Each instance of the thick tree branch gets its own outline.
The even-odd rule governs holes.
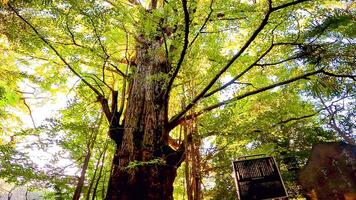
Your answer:
[[[329,76],[341,78],[349,78],[355,80],[356,80],[356,75],[351,75],[353,74],[347,75],[349,74],[335,74],[330,72],[324,71],[322,73]]]
[[[273,43],[259,58],[254,61],[256,62],[253,63],[244,70],[239,74],[232,79],[231,80],[220,87],[204,95],[203,98],[209,97],[210,96],[222,90],[231,85],[238,79],[248,72],[250,70],[265,56],[273,49],[274,45]]]
[[[321,110],[318,110],[320,111],[314,113],[298,117],[294,117],[284,120],[281,121],[273,125],[272,127],[276,127],[275,126],[288,123],[292,121],[296,121],[312,117],[320,113]]]
[[[108,100],[102,96],[98,96],[98,99],[97,100],[101,103],[102,109],[108,121],[110,122],[110,119],[111,121],[113,115],[112,114],[109,108]]]
[[[200,99],[204,97],[204,96],[220,77],[224,72],[226,72],[229,67],[233,64],[235,60],[241,56],[243,52],[247,49],[257,36],[263,29],[267,24],[271,13],[270,9],[265,16],[261,23],[251,36],[238,52],[237,54],[233,56],[230,60],[218,73],[207,85],[192,101],[192,102],[187,105],[182,111],[173,117],[170,121],[172,122],[177,121],[191,109]]]
[[[17,16],[30,27],[41,40],[51,49],[55,52],[55,53],[60,59],[78,78],[94,92],[99,96],[100,96],[104,95],[102,94],[93,86],[80,75],[64,58],[51,43],[38,32],[38,31],[32,24],[19,14],[19,12],[13,7],[12,7],[10,3],[8,5],[9,7],[16,15]]]
[[[102,109],[107,119],[111,122],[113,115],[110,111],[107,99],[103,97],[103,91],[102,93],[93,86],[71,66],[57,50],[47,39],[43,37],[33,25],[19,14],[18,11],[9,4],[9,8],[23,21],[27,24],[44,43],[51,49],[55,52],[55,53],[66,66],[86,85],[93,91],[98,95],[98,100],[100,103],[102,107]],[[115,65],[111,64],[124,78],[125,76]],[[100,44],[103,49],[104,53],[107,55],[105,48],[103,46],[100,41],[100,38],[98,38]],[[73,40],[74,35],[71,34]],[[79,45],[77,46],[84,47],[80,45]],[[96,33],[97,37],[99,36]]]
[[[189,30],[190,20],[189,13],[187,5],[187,0],[182,0],[182,4],[184,13],[185,26],[184,39],[184,43],[182,51],[176,67],[175,68],[173,73],[168,83],[166,92],[165,96],[167,97],[168,96],[171,89],[174,81],[182,65],[184,58],[185,57],[189,42]],[[167,57],[166,59],[168,59]]]
[[[121,113],[118,112],[118,91],[112,91],[112,95],[111,110],[111,119],[109,119],[109,121],[110,129],[114,128],[118,128],[120,125],[120,121]],[[122,142],[120,141],[114,141],[117,142]],[[117,134],[116,132],[115,134]]]
[[[192,101],[192,102],[187,105],[187,107],[173,117],[170,121],[171,122],[175,122],[180,121],[180,118],[184,116],[196,103],[204,97],[204,96],[210,89],[221,76],[221,75],[227,71],[230,67],[244,52],[251,44],[268,23],[269,18],[272,13],[272,12],[303,2],[308,0],[302,0],[296,1],[279,6],[275,7],[272,7],[272,1],[270,0],[268,2],[268,10],[259,26],[257,28],[250,37],[244,44],[238,52],[238,53],[233,56],[230,60],[215,76],[207,85]]]
[[[279,61],[272,63],[256,63],[256,66],[264,67],[265,66],[269,66],[278,65],[288,61],[294,60],[302,57],[299,55],[295,56],[293,56]]]
[[[199,116],[207,112],[220,107],[244,98],[253,95],[272,89],[276,87],[283,86],[301,79],[304,79],[310,76],[322,73],[322,69],[300,75],[290,79],[283,81],[267,86],[248,92],[245,93],[232,98],[218,103],[207,107],[201,110],[200,111],[184,117],[178,118],[179,119],[174,118],[169,122],[169,126],[170,130],[172,129],[181,123],[187,120],[190,120]]]
[[[298,4],[304,2],[311,1],[309,0],[296,0],[298,1],[293,1],[289,3],[288,3],[278,6],[272,8],[272,11],[276,11],[284,8]]]
[[[112,100],[111,111],[113,114],[117,112],[118,98],[118,91],[113,90],[112,93]]]
[[[281,86],[294,82],[298,80],[307,78],[308,77],[322,72],[324,70],[319,70],[311,72],[310,72],[290,79],[273,84],[265,87],[260,88],[256,90],[245,93],[246,94],[239,95],[233,98],[219,103],[211,106],[204,109],[203,110],[209,111],[211,110],[227,104],[244,98],[252,95],[256,94],[272,89],[276,87]]]
[[[116,71],[113,72],[115,72],[122,76],[123,78],[127,78],[127,77],[117,66],[113,64],[109,61],[109,65],[115,68]],[[109,69],[108,69],[108,71],[113,71]],[[124,64],[126,64],[125,62]]]

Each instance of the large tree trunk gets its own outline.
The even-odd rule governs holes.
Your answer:
[[[169,70],[169,65],[165,58],[165,54],[162,54],[159,50],[162,44],[162,39],[157,39],[151,43],[145,42],[136,46],[136,66],[135,73],[131,80],[122,128],[116,127],[117,130],[124,130],[111,133],[111,135],[123,135],[116,138],[117,148],[113,162],[113,166],[106,199],[113,199],[128,200],[143,199],[148,200],[152,199],[163,200],[173,199],[173,183],[176,176],[176,172],[177,168],[181,162],[182,150],[174,151],[168,144],[168,130],[167,126],[168,120],[168,97],[165,93],[165,86],[167,82],[165,78]],[[115,130],[115,126],[110,129]]]

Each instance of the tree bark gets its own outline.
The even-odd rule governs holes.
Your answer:
[[[79,177],[75,192],[72,198],[74,200],[79,200],[84,183],[85,179],[86,170],[87,170],[91,154],[91,151],[88,147],[87,152],[82,169],[80,179]]]
[[[94,200],[97,195],[96,192],[97,194],[97,190],[101,177],[102,177],[102,173],[104,168],[104,164],[106,155],[107,145],[109,143],[106,143],[103,151],[102,157],[101,164],[98,177],[95,184],[92,196],[92,200]],[[100,161],[101,157],[100,157],[98,162]]]
[[[169,65],[166,59],[159,50],[162,45],[162,39],[156,39],[150,43],[144,41],[136,46],[136,68],[131,80],[126,107],[126,111],[124,116],[123,131],[115,134],[122,134],[121,140],[116,140],[117,146],[116,153],[113,160],[113,165],[106,200],[133,200],[137,199],[154,200],[166,200],[173,199],[173,183],[176,176],[176,171],[181,162],[183,154],[182,148],[175,152],[168,144],[168,97],[165,93],[165,86],[167,82],[163,75],[169,74]]]
[[[91,180],[90,181],[88,188],[88,190],[86,196],[86,200],[90,200],[91,191],[96,177],[97,169],[98,171],[98,166],[100,162],[100,158],[99,158],[96,164],[94,169],[94,173]]]
[[[186,140],[186,146],[185,157],[186,167],[185,171],[186,179],[186,183],[188,200],[198,200],[202,199],[201,192],[201,182],[202,184],[201,175],[201,157],[200,150],[201,140],[198,133],[197,126],[197,122],[198,121],[194,120],[190,122],[190,124],[185,129],[185,138],[189,137],[188,136],[192,137],[191,141],[188,143]]]
[[[91,156],[92,150],[96,141],[96,140],[98,133],[98,129],[92,129],[92,131],[89,137],[89,139],[86,146],[86,153],[84,161],[81,172],[81,175],[78,180],[75,191],[72,198],[74,200],[79,200],[81,195],[82,189],[84,185],[85,179],[85,177]],[[99,124],[101,124],[102,118],[101,116],[100,119],[98,121]]]
[[[193,190],[194,196],[193,200],[198,200],[202,199],[201,196],[201,185],[202,181],[201,174],[201,157],[200,150],[201,140],[198,134],[197,135],[198,131],[195,123],[194,126],[193,134],[196,136],[192,143],[192,150],[194,153],[192,154],[193,158],[192,163],[192,167],[193,171],[192,172],[194,179]]]
[[[88,188],[87,194],[86,196],[86,200],[89,200],[93,185],[94,185],[94,182],[96,179],[96,175],[99,168],[99,165],[101,162],[102,166],[100,167],[100,172],[101,170],[103,166],[103,161],[105,160],[105,156],[107,148],[108,142],[106,142],[104,148],[102,152],[100,152],[99,156],[95,165],[94,172],[94,173],[91,180],[90,181]],[[100,179],[101,173],[101,171],[99,174],[99,177],[97,179]],[[94,191],[93,193],[93,198],[94,196]]]
[[[193,196],[191,184],[191,170],[189,169],[190,164],[191,150],[189,143],[188,145],[188,140],[185,138],[188,138],[188,127],[186,124],[184,127],[184,136],[185,140],[184,140],[186,148],[185,155],[186,153],[185,160],[185,178],[187,198],[189,200],[193,200]]]

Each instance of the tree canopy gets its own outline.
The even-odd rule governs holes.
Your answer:
[[[226,194],[226,199],[236,199],[231,173],[231,160],[246,154],[262,153],[276,156],[291,196],[303,195],[296,181],[296,173],[305,163],[312,145],[324,141],[343,141],[355,145],[355,35],[356,4],[352,1],[342,0],[314,1],[302,0],[137,0],[4,0],[0,5],[0,50],[1,54],[0,73],[0,168],[0,178],[17,185],[26,185],[35,190],[43,185],[53,190],[47,194],[56,198],[111,199],[129,198],[172,199],[174,179],[174,196],[178,199],[219,199]],[[40,167],[28,157],[30,151],[49,151],[50,147],[58,150],[50,164]],[[44,121],[38,121],[33,113],[49,101],[50,96],[67,105],[55,111],[47,108],[41,109],[53,113]],[[52,164],[67,158],[78,172],[70,175],[64,166]],[[140,196],[132,191],[138,189],[146,191],[148,196]],[[20,113],[28,115],[31,122],[23,123]],[[163,187],[165,192],[157,193]]]

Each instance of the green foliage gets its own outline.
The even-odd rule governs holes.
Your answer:
[[[155,159],[154,159],[147,161],[139,161],[135,160],[135,161],[129,163],[126,169],[128,170],[137,168],[138,167],[149,165],[165,165],[165,161],[163,159],[159,158]]]
[[[286,89],[281,89],[276,91],[260,94],[238,104],[229,106],[221,110],[210,115],[205,115],[202,121],[200,121],[201,126],[199,129],[203,137],[210,138],[214,148],[208,147],[207,152],[202,156],[211,159],[207,163],[208,167],[215,170],[203,176],[207,177],[205,184],[208,184],[214,180],[214,187],[205,190],[208,199],[220,199],[223,195],[225,199],[236,199],[236,193],[233,180],[231,173],[232,171],[231,161],[236,159],[240,156],[258,154],[272,155],[276,158],[281,170],[288,192],[291,197],[300,197],[303,195],[297,182],[297,173],[304,165],[310,154],[310,150],[313,145],[321,142],[338,140],[335,133],[331,131],[327,131],[323,129],[316,115],[312,115],[303,119],[296,119],[316,112],[312,104],[301,98],[297,91]]]
[[[269,1],[207,0],[188,1],[189,27],[187,50],[180,69],[169,95],[168,117],[172,117],[192,101],[216,77],[216,82],[208,89],[208,93],[218,89],[238,75],[238,79],[225,88],[196,102],[187,115],[201,111],[205,114],[195,119],[200,133],[194,138],[201,140],[205,187],[203,191],[205,199],[236,199],[236,193],[231,172],[231,160],[246,154],[263,153],[276,156],[289,191],[292,197],[302,196],[296,181],[296,172],[306,161],[312,145],[324,141],[333,141],[341,139],[328,125],[332,120],[344,132],[352,136],[355,126],[353,122],[355,118],[355,28],[355,4],[350,1],[308,1],[274,11],[270,14],[266,24],[261,23],[268,13]],[[153,85],[157,83],[161,90],[165,89],[181,57],[185,36],[185,14],[180,0],[159,1],[156,9],[150,9],[150,0],[137,5],[121,1],[102,1],[73,0],[63,1],[38,0],[33,1],[3,1],[0,5],[0,135],[0,177],[16,184],[30,184],[34,180],[54,190],[46,194],[48,199],[69,199],[74,190],[76,177],[66,174],[60,175],[61,170],[52,165],[45,166],[46,170],[38,169],[25,152],[20,152],[17,148],[30,139],[29,149],[46,150],[55,146],[68,153],[71,163],[79,170],[83,164],[85,155],[91,151],[91,157],[85,180],[84,195],[92,194],[94,189],[89,187],[91,182],[98,182],[104,194],[116,145],[108,141],[108,124],[97,101],[98,92],[112,104],[111,94],[113,90],[121,92],[137,73],[140,68],[151,67],[138,62],[137,48],[145,48],[148,52],[143,61],[157,61],[161,64],[168,64],[166,71],[147,75],[140,80]],[[36,129],[25,129],[15,115],[13,110],[29,113],[24,100],[45,94],[54,95],[64,92],[69,100],[68,105]],[[307,77],[289,84],[271,88],[266,91],[242,98],[208,112],[204,110],[210,106],[292,78],[320,68],[330,72]],[[180,169],[175,185],[175,196],[179,199],[185,198],[184,172]],[[128,169],[149,165],[165,164],[158,158],[146,162],[136,161],[129,163]],[[287,0],[274,1],[271,7],[276,8],[296,1]],[[173,129],[170,135],[177,139],[183,139],[179,130]],[[219,77],[215,76],[231,61],[231,66]],[[53,156],[53,163],[64,158],[60,155]],[[34,88],[33,95],[25,94],[29,88]],[[103,172],[100,178],[97,170],[102,166]],[[39,104],[43,103],[46,99],[34,101]],[[16,15],[15,9],[23,18]],[[247,42],[255,34],[255,38]],[[127,94],[121,100],[127,99]]]

